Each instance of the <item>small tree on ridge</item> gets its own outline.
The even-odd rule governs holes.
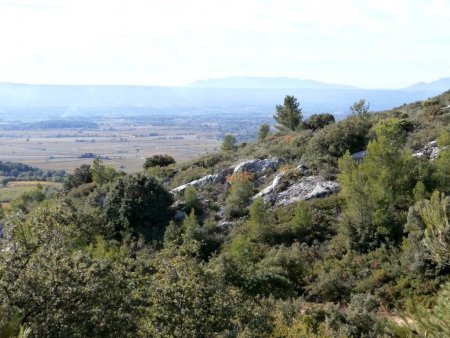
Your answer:
[[[276,114],[273,116],[278,125],[274,126],[278,129],[282,131],[286,130],[293,131],[297,129],[302,120],[302,111],[299,105],[297,98],[288,94],[284,99],[284,105],[276,105]]]

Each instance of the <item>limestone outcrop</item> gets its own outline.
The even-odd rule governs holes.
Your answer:
[[[170,191],[172,193],[182,193],[187,187],[191,186],[195,187],[204,186],[208,184],[223,184],[225,181],[227,176],[235,173],[244,172],[250,172],[254,174],[262,174],[269,170],[275,170],[284,162],[280,159],[276,158],[270,158],[266,159],[256,159],[243,162],[236,165],[228,167],[217,174],[211,175],[207,175],[199,179],[190,182],[175,188]]]
[[[413,152],[412,156],[415,157],[419,157],[424,158],[430,160],[434,160],[439,156],[440,150],[437,145],[437,141],[431,141],[424,147]]]

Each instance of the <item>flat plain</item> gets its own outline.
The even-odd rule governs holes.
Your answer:
[[[82,164],[91,163],[94,157],[99,156],[105,164],[127,172],[135,172],[141,169],[146,157],[156,154],[167,154],[173,156],[179,163],[196,157],[201,154],[217,150],[220,145],[217,134],[206,131],[193,130],[180,126],[162,126],[147,124],[136,124],[120,120],[112,120],[98,121],[99,128],[91,130],[70,129],[58,130],[0,130],[0,160],[5,161],[20,162],[38,167],[42,169],[60,169],[70,172]]]

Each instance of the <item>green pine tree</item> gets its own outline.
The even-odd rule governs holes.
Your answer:
[[[281,131],[295,131],[300,124],[302,120],[302,111],[299,105],[297,98],[288,94],[284,99],[284,105],[276,105],[276,114],[273,116],[278,125],[275,127]]]

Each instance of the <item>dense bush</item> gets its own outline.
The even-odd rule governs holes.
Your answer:
[[[350,239],[350,247],[361,252],[372,250],[384,242],[395,241],[399,240],[402,235],[409,199],[415,184],[409,177],[410,157],[405,156],[402,152],[402,148],[405,141],[405,135],[398,120],[391,119],[377,126],[377,139],[370,142],[367,148],[367,155],[362,164],[356,164],[348,152],[340,161],[341,174],[339,178],[342,188],[342,195],[347,202],[343,214],[342,222]]]
[[[307,119],[302,122],[300,126],[303,129],[309,129],[314,131],[320,129],[321,129],[330,124],[335,122],[335,119],[333,115],[328,113],[323,113],[325,114],[314,114],[312,115]]]
[[[176,163],[175,159],[172,157],[168,155],[164,154],[157,154],[147,158],[146,159],[143,166],[144,169],[147,169],[158,166],[161,167],[165,167]]]
[[[251,179],[243,175],[236,175],[237,179],[231,183],[231,186],[229,194],[225,202],[224,214],[226,218],[235,218],[244,216],[247,212],[247,208],[254,193],[253,188],[253,184],[251,181]]]
[[[83,184],[90,183],[93,181],[92,173],[91,170],[91,166],[86,164],[84,164],[74,170],[73,174],[70,174],[64,184],[65,189],[68,190],[78,187]]]
[[[226,134],[224,137],[221,147],[221,150],[225,152],[235,150],[236,146],[236,138],[234,135],[230,134]]]
[[[169,208],[173,201],[172,197],[154,178],[141,174],[133,176],[127,176],[120,178],[111,189],[106,197],[104,206],[104,210],[107,220],[111,227],[113,237],[120,238],[125,232],[140,233],[146,235],[148,239],[162,239],[163,232],[170,219],[172,214]]]
[[[369,130],[373,127],[371,120],[360,116],[351,116],[344,120],[327,126],[321,130],[315,133],[311,140],[309,141],[304,153],[303,159],[308,163],[318,169],[329,168],[335,168],[337,164],[337,160],[347,151],[353,153],[365,149],[370,138]]]
[[[132,336],[136,329],[136,313],[133,306],[130,284],[127,280],[127,261],[119,259],[118,253],[114,251],[106,252],[91,248],[79,249],[84,236],[75,226],[76,220],[71,209],[63,204],[56,204],[49,208],[37,209],[27,217],[19,215],[10,219],[7,224],[5,230],[9,240],[6,246],[9,250],[0,250],[0,272],[0,305],[0,332],[6,329],[18,331],[18,323],[31,330],[33,336],[55,337],[60,336],[80,337],[91,336]]]

